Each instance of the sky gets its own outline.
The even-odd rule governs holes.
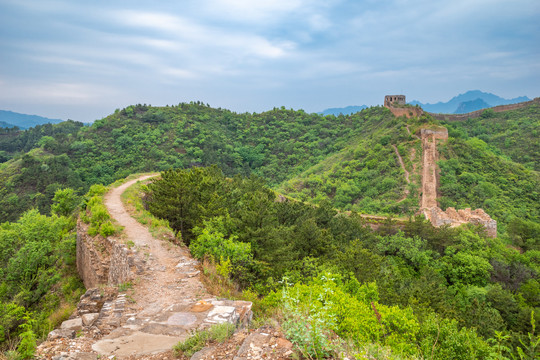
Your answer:
[[[408,101],[417,100],[426,103],[445,101],[468,90],[482,90],[507,98],[526,95],[531,98],[540,96],[540,1],[536,0],[228,0],[141,1],[137,0],[0,0],[0,109],[55,118],[88,121],[99,119],[131,104],[174,105],[182,102],[199,101],[238,112],[259,112],[282,106],[314,113],[332,107],[382,104],[385,94],[405,94]]]

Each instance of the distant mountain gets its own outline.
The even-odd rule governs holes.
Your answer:
[[[424,104],[416,100],[409,103],[412,105],[419,105],[426,111],[436,113],[446,113],[448,114],[457,113],[459,107],[461,103],[475,101],[479,99],[491,106],[488,107],[494,106],[510,104],[522,102],[531,100],[527,97],[523,96],[512,99],[505,99],[493,94],[484,92],[477,90],[472,90],[454,97],[450,101],[443,103],[442,101],[435,104]]]
[[[15,125],[8,123],[4,121],[0,121],[0,128],[10,128],[15,127]]]
[[[480,98],[470,101],[463,102],[458,105],[458,107],[454,113],[457,114],[462,114],[472,112],[474,111],[492,107],[492,106]]]
[[[30,115],[13,112],[12,111],[0,110],[0,127],[11,127],[16,126],[22,129],[26,129],[38,125],[49,123],[54,124],[62,122],[64,120],[56,119],[52,119],[36,115]],[[7,123],[7,126],[3,125]]]
[[[317,113],[324,116],[328,115],[335,115],[337,116],[341,114],[346,115],[348,115],[356,113],[362,110],[367,108],[369,106],[363,105],[359,106],[349,106],[342,108],[330,108],[326,109],[321,112]]]

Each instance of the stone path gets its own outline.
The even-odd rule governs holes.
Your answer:
[[[50,353],[42,351],[43,358],[59,359],[94,359],[106,357],[145,359],[149,356],[154,359],[153,355],[168,352],[174,345],[188,337],[191,331],[224,322],[239,324],[249,321],[251,314],[251,303],[243,301],[219,300],[208,294],[199,277],[199,263],[190,256],[188,249],[176,246],[166,241],[155,239],[146,228],[131,217],[121,202],[120,195],[130,186],[140,180],[145,180],[152,176],[145,176],[128,182],[109,192],[105,198],[105,204],[113,218],[125,228],[124,233],[128,240],[133,241],[137,250],[136,256],[141,257],[145,264],[145,271],[133,281],[132,288],[128,291],[108,298],[97,289],[89,289],[80,301],[78,312],[73,315],[75,321],[80,324],[83,315],[94,314],[98,318],[88,326],[79,327],[75,330],[80,332],[79,337],[68,340],[69,347],[58,347]],[[51,341],[61,342],[72,337],[72,333],[65,332]],[[54,351],[60,351],[62,357],[54,356]],[[54,348],[54,343],[43,346],[50,349]]]

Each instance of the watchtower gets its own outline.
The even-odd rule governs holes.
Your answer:
[[[394,104],[400,105],[404,105],[406,104],[406,100],[405,95],[386,95],[384,101],[384,106],[386,107],[390,107]]]

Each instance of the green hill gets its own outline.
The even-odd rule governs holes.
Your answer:
[[[481,117],[471,119],[461,122],[442,122],[448,128],[451,136],[464,139],[476,137],[489,144],[496,153],[500,155],[504,155],[516,162],[520,163],[527,167],[536,171],[540,171],[540,141],[538,141],[540,134],[540,106],[537,104],[533,104],[524,108],[497,113],[490,111],[485,111]]]
[[[215,109],[201,103],[182,103],[177,106],[155,107],[144,105],[130,106],[88,126],[74,122],[39,126],[30,130],[14,132],[8,129],[0,139],[0,154],[6,161],[0,169],[1,221],[14,220],[26,209],[36,207],[46,212],[55,189],[68,185],[82,194],[94,183],[108,184],[132,173],[217,164],[226,175],[255,175],[261,177],[272,187],[295,198],[316,203],[329,199],[335,208],[373,214],[411,215],[418,210],[420,175],[421,145],[414,133],[422,126],[437,122],[428,116],[417,119],[396,118],[384,107],[373,107],[349,116],[324,116],[280,108],[261,113],[236,113],[223,109]],[[444,124],[450,128],[449,147],[443,153],[444,159],[458,169],[441,174],[442,205],[447,206],[460,206],[484,207],[489,212],[492,208],[498,221],[508,222],[513,212],[538,222],[537,192],[519,190],[524,184],[533,189],[538,189],[538,174],[510,160],[521,161],[528,167],[535,164],[538,145],[534,139],[539,119],[538,107],[533,105],[527,108],[502,113],[460,123]],[[466,148],[476,135],[492,145],[475,150],[478,161],[504,164],[504,171],[485,165],[471,167]],[[478,178],[472,183],[459,173],[461,168]],[[24,154],[32,148],[42,150]],[[405,169],[409,174],[409,184],[405,177]],[[399,163],[398,152],[403,162],[404,168]],[[470,193],[471,186],[477,189]]]
[[[324,116],[281,108],[258,114],[240,114],[195,102],[169,107],[130,106],[88,126],[70,121],[21,131],[11,129],[0,131],[0,210],[0,273],[5,279],[0,286],[0,352],[26,336],[44,338],[49,328],[68,316],[83,288],[75,275],[75,217],[70,217],[80,198],[92,184],[108,184],[134,172],[174,169],[146,188],[146,205],[155,215],[167,219],[198,259],[213,258],[214,272],[220,268],[219,283],[236,284],[257,309],[282,313],[286,335],[311,340],[310,326],[294,327],[303,317],[320,325],[319,333],[353,342],[346,346],[359,353],[368,344],[388,352],[388,358],[420,358],[429,352],[434,359],[460,358],[483,359],[518,354],[518,347],[531,346],[531,314],[539,310],[539,176],[526,156],[535,155],[534,133],[537,129],[538,108],[532,107],[466,122],[448,124],[450,138],[440,147],[440,201],[442,206],[482,207],[499,222],[499,237],[491,238],[474,226],[435,228],[419,217],[401,221],[400,232],[389,221],[373,232],[360,216],[335,210],[351,210],[372,214],[413,215],[418,209],[422,146],[416,134],[420,128],[440,126],[430,115],[411,119],[395,118],[387,108],[373,107],[349,116]],[[303,202],[276,198],[275,190]],[[103,193],[107,188],[95,185],[91,193]],[[280,280],[294,284],[289,291]],[[505,147],[501,147],[502,134],[506,134]],[[183,214],[169,209],[181,206]],[[339,347],[327,353],[337,356]]]

